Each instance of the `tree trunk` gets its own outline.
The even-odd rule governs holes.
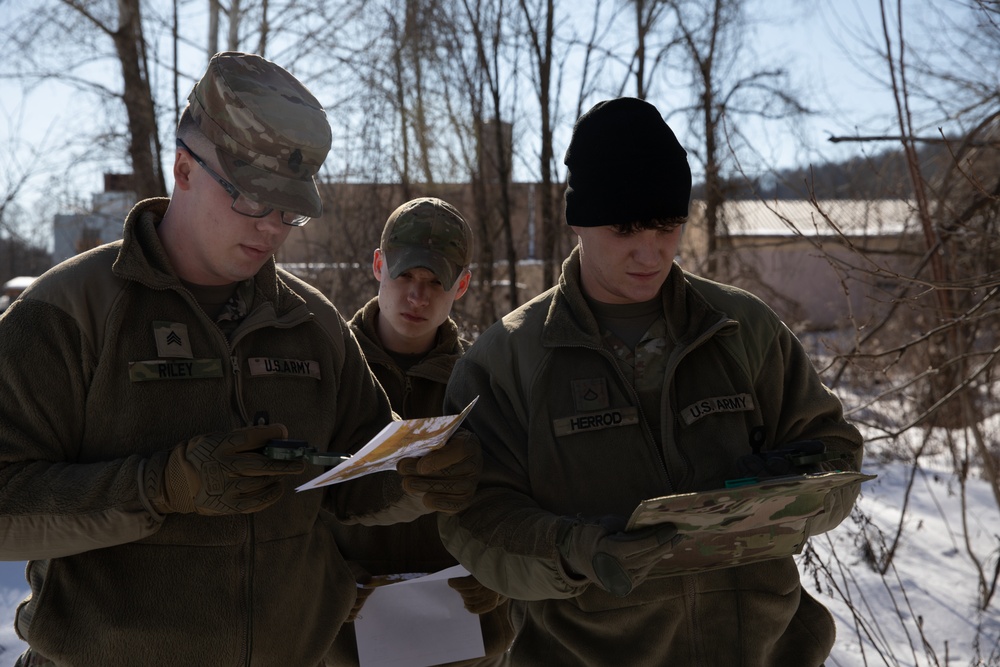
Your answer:
[[[241,21],[241,17],[240,0],[230,0],[229,19],[229,26],[227,44],[227,51],[233,51],[239,50],[239,28]]]
[[[206,49],[206,61],[210,59],[218,50],[219,19],[221,11],[219,0],[209,0],[208,5],[208,31]]]
[[[149,197],[166,196],[167,192],[160,160],[160,146],[156,121],[156,115],[146,67],[145,46],[141,23],[140,0],[118,0],[119,16],[118,29],[111,34],[121,66],[123,78],[123,100],[126,110],[130,135],[129,151],[134,177],[134,185],[137,197],[141,200]]]
[[[270,31],[269,14],[269,4],[268,0],[262,0],[261,7],[261,16],[259,30],[260,31],[258,43],[257,54],[262,57],[266,57],[266,51],[267,43]]]
[[[544,31],[540,33],[534,26],[541,22],[538,17],[530,14],[525,0],[520,0],[520,6],[527,24],[537,68],[536,88],[540,112],[540,132],[541,146],[539,167],[541,183],[540,204],[540,254],[543,264],[543,289],[555,284],[560,259],[556,257],[558,232],[556,228],[559,218],[556,212],[552,171],[554,151],[553,145],[554,137],[551,114],[551,89],[555,11],[554,0],[545,0]]]

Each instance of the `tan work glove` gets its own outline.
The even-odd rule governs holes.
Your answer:
[[[230,432],[200,435],[169,450],[156,453],[146,461],[143,476],[143,490],[154,509],[160,513],[196,513],[208,516],[258,512],[276,502],[284,492],[280,476],[301,473],[304,469],[304,460],[283,461],[270,459],[260,452],[269,440],[287,438],[287,431],[282,424],[241,428]]]
[[[361,609],[367,599],[376,587],[368,585],[372,579],[371,575],[361,566],[353,562],[347,562],[354,576],[356,583],[356,599],[344,623],[350,623],[356,620]]]
[[[449,586],[461,594],[465,609],[473,614],[480,615],[490,612],[508,599],[506,597],[482,585],[473,575],[451,578],[447,580]]]
[[[604,517],[597,523],[586,523],[568,519],[561,525],[557,541],[558,550],[569,570],[595,583],[601,588],[619,597],[624,597],[642,582],[659,561],[670,552],[678,541],[676,526],[670,522],[628,532],[624,531],[625,522],[619,517]]]
[[[419,458],[412,457],[401,459],[397,464],[397,472],[401,475],[403,489],[409,494],[420,497],[427,508],[449,514],[453,514],[467,507],[475,492],[482,469],[482,454],[478,439],[469,431],[460,428],[443,446]]]
[[[356,596],[356,600],[344,622],[349,623],[355,622],[364,604],[367,599],[375,589],[374,587],[361,584],[357,586]]]

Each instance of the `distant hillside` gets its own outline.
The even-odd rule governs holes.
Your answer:
[[[812,194],[821,199],[863,199],[908,198],[913,194],[902,150],[892,149],[870,156],[854,158],[846,162],[821,164],[781,171],[752,183],[742,179],[727,182],[726,198],[735,200],[760,198],[785,200],[807,198]],[[927,144],[919,148],[918,152],[925,178],[932,179],[944,165],[949,165],[952,159],[945,144]],[[699,183],[694,187],[693,198],[704,198],[704,183]]]

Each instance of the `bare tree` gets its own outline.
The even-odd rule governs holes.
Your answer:
[[[150,62],[139,0],[119,0],[96,3],[77,0],[61,0],[38,6],[35,11],[25,13],[4,31],[8,40],[32,57],[8,64],[19,69],[12,74],[25,81],[55,79],[70,85],[85,93],[96,93],[101,100],[117,102],[125,113],[128,131],[126,138],[127,152],[134,173],[137,194],[140,198],[166,195],[166,187],[161,165],[161,147],[157,125],[157,110],[150,84]],[[117,81],[110,81],[88,74],[77,75],[83,66],[102,58],[113,58],[122,77]],[[38,40],[52,47],[45,51],[33,47]],[[81,59],[80,52],[87,52],[88,56]],[[66,52],[71,47],[76,51]]]
[[[1000,113],[995,112],[996,92],[981,84],[996,77],[991,67],[984,68],[977,82],[967,64],[976,61],[1000,42],[1000,30],[992,20],[998,10],[973,3],[969,8],[979,30],[967,33],[960,70],[942,69],[925,60],[911,71],[902,12],[880,1],[883,56],[897,111],[898,141],[907,169],[923,246],[923,256],[910,275],[898,276],[894,304],[879,323],[858,340],[854,353],[891,359],[915,358],[912,367],[922,375],[930,367],[911,423],[977,429],[983,415],[982,401],[997,355],[989,349],[1000,333],[996,320],[995,288],[1000,278],[994,265],[997,254],[996,229],[1000,212]],[[938,88],[938,108],[969,127],[960,135],[939,137],[944,150],[921,154],[917,145],[922,139],[912,108],[914,97],[911,75],[917,77],[924,95],[936,88],[927,82],[928,76],[947,86]],[[973,440],[1000,507],[1000,457],[980,434]],[[899,314],[901,304],[919,315],[916,335],[905,333],[891,344],[877,335]],[[908,385],[911,380],[902,377],[896,391]],[[887,137],[857,139],[861,141],[892,139]]]
[[[554,157],[554,118],[556,107],[553,91],[554,48],[557,4],[554,0],[542,0],[529,4],[529,0],[518,0],[527,31],[529,48],[533,66],[532,78],[538,103],[540,151],[539,155],[541,230],[541,255],[543,262],[543,285],[555,285],[559,263],[556,227],[561,219],[555,196],[554,173],[559,172]]]
[[[219,52],[218,43],[220,20],[222,9],[219,0],[208,0],[208,27],[205,56],[206,60],[212,57],[215,53]]]
[[[691,86],[695,93],[695,101],[687,110],[693,131],[700,135],[701,143],[694,153],[703,166],[706,237],[708,242],[706,274],[711,277],[718,274],[716,253],[721,207],[727,196],[723,175],[727,151],[726,135],[738,133],[739,118],[751,115],[772,119],[807,113],[807,109],[790,91],[785,69],[761,67],[748,54],[743,40],[748,26],[744,0],[713,0],[706,2],[687,0],[673,0],[669,3],[673,12],[680,41],[686,54],[679,67],[690,72]]]
[[[1000,272],[995,261],[1000,254],[1000,119],[998,111],[996,56],[1000,40],[1000,9],[990,3],[967,2],[964,12],[932,12],[924,17],[939,43],[917,50],[908,42],[911,17],[901,3],[879,2],[879,38],[872,50],[880,55],[887,85],[896,104],[895,131],[890,134],[864,133],[840,139],[894,146],[902,158],[917,225],[913,238],[919,251],[909,268],[890,267],[884,258],[855,247],[852,260],[829,260],[842,266],[852,263],[882,285],[887,297],[879,318],[858,329],[849,348],[842,348],[832,367],[833,385],[847,379],[860,390],[874,388],[863,404],[851,408],[853,418],[877,438],[897,445],[898,455],[911,463],[915,478],[927,456],[943,451],[951,455],[958,491],[962,498],[962,515],[954,517],[960,542],[977,573],[978,608],[985,611],[995,598],[1000,569],[995,553],[977,553],[970,538],[974,517],[984,509],[968,507],[965,486],[973,470],[982,470],[1000,511],[1000,436],[984,419],[996,412],[997,363],[1000,358]],[[905,527],[906,500],[895,535],[888,540],[868,544],[872,565],[888,573]],[[897,406],[891,419],[876,410],[881,403]],[[905,447],[906,440],[922,442],[919,447]],[[833,227],[845,221],[830,220]],[[928,129],[938,128],[935,138]]]
[[[7,134],[11,139],[0,145],[0,153],[9,157],[0,164],[0,283],[19,275],[38,275],[50,267],[51,261],[43,239],[39,237],[40,228],[34,210],[30,215],[18,204],[19,198],[31,181],[41,173],[43,169],[48,169],[46,146],[23,147],[18,144],[19,128],[24,120],[23,116],[9,119],[10,130]]]
[[[155,105],[149,81],[149,65],[139,0],[117,0],[117,21],[113,23],[91,12],[87,3],[76,0],[63,0],[64,4],[79,13],[112,40],[122,72],[123,91],[121,95],[128,119],[129,135],[129,152],[135,181],[136,195],[141,198],[166,195],[166,187],[161,165],[161,147],[158,130]]]
[[[633,11],[635,34],[635,48],[630,59],[628,70],[635,84],[635,97],[646,100],[650,87],[659,65],[663,63],[666,56],[673,43],[669,41],[663,45],[650,44],[650,38],[656,36],[661,23],[669,4],[661,0],[628,0],[627,4]],[[619,92],[619,96],[625,94],[629,79],[625,79]]]

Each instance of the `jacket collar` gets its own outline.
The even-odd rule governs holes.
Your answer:
[[[368,362],[391,366],[395,366],[395,362],[382,345],[377,335],[377,319],[380,311],[378,297],[374,297],[359,310],[349,322],[357,337]],[[435,347],[427,353],[422,361],[412,368],[417,369],[429,370],[428,366],[442,366],[449,375],[456,359],[463,353],[467,346],[459,337],[456,323],[449,317],[438,329]]]
[[[563,263],[559,283],[555,288],[542,334],[542,341],[544,346],[580,346],[599,347],[603,345],[603,339],[596,319],[582,291],[580,275],[580,253],[577,245]],[[726,314],[713,307],[692,285],[679,265],[674,263],[660,292],[669,336],[675,344],[691,343],[711,327],[728,318]]]
[[[158,236],[156,229],[166,212],[170,198],[153,198],[138,202],[129,213],[125,221],[122,244],[112,270],[116,276],[141,283],[153,289],[178,289],[181,285]],[[278,277],[273,256],[267,261],[254,278],[254,302],[251,306],[251,311],[262,301],[273,304],[278,312],[286,312],[305,302]]]

